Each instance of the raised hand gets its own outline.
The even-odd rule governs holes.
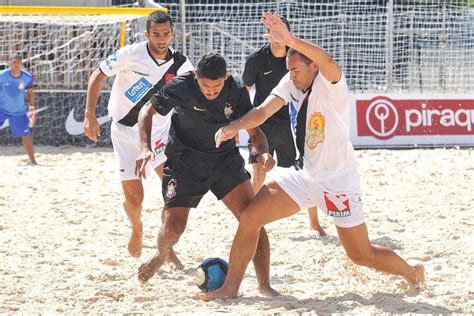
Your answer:
[[[147,179],[146,178],[146,165],[149,161],[153,161],[155,159],[155,155],[151,150],[147,148],[143,148],[140,152],[140,153],[136,160],[135,173],[139,178]]]
[[[292,40],[293,36],[286,26],[277,15],[267,11],[262,14],[261,22],[268,28],[269,33],[262,35],[267,39],[271,41],[285,43],[283,44],[288,44]]]

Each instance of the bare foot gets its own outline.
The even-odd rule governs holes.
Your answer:
[[[208,302],[212,300],[219,299],[225,300],[228,299],[236,298],[239,291],[235,291],[227,290],[223,287],[222,287],[218,289],[217,290],[205,293],[206,292],[200,292],[196,294],[196,298],[203,301]]]
[[[264,287],[259,287],[259,293],[267,297],[276,297],[281,295],[281,293],[280,293],[274,289],[270,286],[269,285]]]
[[[159,254],[156,254],[145,263],[140,266],[138,270],[138,279],[143,283],[147,282],[159,269],[164,262],[165,261],[161,258],[160,258]]]
[[[173,249],[171,249],[169,257],[167,261],[170,263],[174,264],[176,269],[181,270],[185,269],[184,268],[184,266],[176,255],[176,254]]]
[[[310,229],[315,230],[318,234],[318,235],[322,237],[322,236],[326,236],[327,235],[324,229],[319,225],[310,225]]]
[[[416,290],[422,289],[421,288],[425,281],[425,270],[423,265],[422,264],[414,265],[415,273],[412,279],[407,279],[407,280],[412,288]]]
[[[128,245],[128,250],[131,256],[137,258],[141,257],[142,249],[142,231],[132,231],[132,232]]]

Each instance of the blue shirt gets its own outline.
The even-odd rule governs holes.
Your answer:
[[[7,69],[0,71],[0,111],[13,115],[26,113],[27,107],[25,97],[25,91],[33,87],[33,80],[31,75],[27,71],[21,70],[21,73],[19,77],[14,77],[11,73],[11,71],[8,67]]]

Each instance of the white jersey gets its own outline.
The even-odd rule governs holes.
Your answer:
[[[147,42],[142,42],[135,44],[126,46],[120,49],[100,63],[99,67],[102,73],[108,77],[116,75],[111,91],[108,106],[108,112],[113,121],[118,121],[124,117],[143,96],[159,81],[174,62],[173,58],[166,61],[157,60],[149,53]],[[177,75],[194,70],[191,63],[187,57],[185,63],[177,70]],[[169,118],[156,115],[154,117],[153,126],[161,125],[160,120],[169,125]],[[169,49],[174,52],[171,48]]]
[[[337,84],[331,84],[320,72],[313,81],[311,92],[309,96],[306,119],[303,164],[303,171],[315,182],[327,181],[349,172],[357,170],[357,163],[354,150],[350,140],[349,117],[349,91],[344,74]],[[289,103],[292,123],[296,121],[295,115],[300,109],[308,92],[304,93],[296,88],[290,78],[290,73],[287,73],[273,90],[272,94],[277,96]]]

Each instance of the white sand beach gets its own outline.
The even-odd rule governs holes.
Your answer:
[[[283,295],[275,298],[262,297],[257,290],[254,268],[249,268],[237,299],[207,303],[197,301],[194,296],[198,289],[193,282],[195,268],[204,258],[216,256],[227,259],[237,224],[230,212],[211,194],[206,195],[199,207],[191,212],[187,229],[175,249],[185,268],[178,271],[167,265],[144,286],[137,279],[137,267],[155,252],[162,205],[161,184],[157,176],[145,180],[145,199],[142,219],[144,224],[144,247],[142,257],[136,260],[128,255],[127,246],[130,231],[127,218],[122,208],[122,196],[112,149],[61,147],[37,147],[38,166],[26,166],[26,156],[21,147],[1,147],[0,152],[1,172],[0,187],[0,313],[120,313],[199,314],[338,313],[428,313],[433,314],[474,313],[474,149],[358,150],[365,216],[371,241],[391,247],[411,264],[424,263],[426,271],[426,285],[420,292],[411,292],[402,278],[386,275],[355,265],[348,260],[338,240],[332,219],[319,212],[320,220],[329,236],[320,238],[310,230],[306,211],[267,226],[271,247],[271,283]],[[271,172],[285,172],[280,169]]]

